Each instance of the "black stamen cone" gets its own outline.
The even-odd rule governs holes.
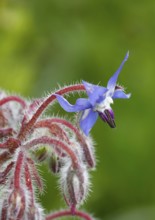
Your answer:
[[[115,128],[116,126],[113,116],[111,115],[109,110],[105,110],[104,112],[106,116],[106,120],[107,122],[111,128]]]
[[[111,128],[115,128],[116,126],[113,115],[109,113],[111,112],[109,110],[105,110],[104,113],[100,112],[98,112],[100,117],[103,121],[108,123]]]

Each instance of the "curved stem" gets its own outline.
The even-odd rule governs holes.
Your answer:
[[[64,153],[67,153],[70,157],[71,158],[74,169],[79,169],[79,163],[78,159],[76,155],[70,147],[69,147],[61,141],[60,141],[56,139],[47,137],[48,136],[43,136],[43,137],[35,139],[29,142],[25,145],[22,147],[27,148],[31,148],[36,145],[43,144],[49,145],[52,146],[50,145],[54,146],[53,145],[60,148],[62,150],[66,152]]]
[[[10,149],[8,150],[15,149],[20,145],[20,143],[17,139],[10,137],[12,138],[9,138],[6,142],[0,143],[0,148],[3,149],[8,149],[6,150]]]
[[[21,140],[23,140],[27,134],[31,129],[34,125],[37,120],[42,113],[47,107],[47,106],[53,102],[56,98],[55,94],[57,94],[61,95],[76,91],[81,91],[85,90],[84,85],[82,84],[76,84],[78,85],[73,85],[66,87],[63,88],[50,95],[46,100],[44,100],[33,116],[23,129],[20,132],[18,138]]]
[[[49,126],[53,123],[55,123],[60,124],[65,126],[71,130],[76,136],[81,145],[82,149],[83,149],[84,155],[89,166],[90,167],[92,168],[95,167],[95,159],[94,159],[92,154],[89,148],[85,138],[75,126],[68,121],[64,119],[58,118],[52,118],[48,119],[45,119],[38,121],[35,125],[36,128],[40,127],[44,125],[51,127]]]
[[[46,119],[38,121],[35,125],[35,128],[48,128],[51,134],[52,134],[56,137],[59,138],[69,144],[70,144],[69,137],[68,137],[66,132],[57,124],[59,123],[53,123],[51,122],[55,122],[51,120],[53,119]]]
[[[73,216],[72,213],[72,211],[70,210],[62,210],[64,211],[59,211],[55,213],[51,214],[47,216],[46,216],[45,220],[51,220],[62,217],[69,216]],[[74,212],[74,216],[77,216],[83,218],[81,219],[89,220],[93,220],[93,218],[89,215],[86,213],[81,211],[75,210]]]
[[[12,128],[3,128],[5,129],[0,128],[0,138],[5,137],[11,136],[13,133],[14,132]]]
[[[42,124],[49,124],[56,123],[61,124],[67,127],[71,130],[77,135],[78,135],[79,137],[80,133],[77,128],[70,123],[71,122],[64,120],[66,119],[56,118],[51,118],[47,119],[44,119],[37,122],[35,126],[37,128],[42,126]]]
[[[0,106],[1,106],[6,103],[12,101],[18,102],[20,105],[21,103],[21,105],[24,109],[26,106],[26,104],[24,100],[17,96],[10,96],[6,97],[0,100]]]
[[[14,161],[10,162],[7,166],[4,171],[0,172],[0,184],[4,183],[2,184],[4,184],[6,180],[6,178],[11,169],[13,168],[14,162],[12,162]]]

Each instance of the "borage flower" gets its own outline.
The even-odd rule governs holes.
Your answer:
[[[120,98],[126,99],[130,97],[130,94],[125,94],[124,89],[123,87],[117,85],[117,79],[120,72],[124,64],[127,60],[129,55],[129,53],[127,53],[123,61],[118,69],[114,74],[109,80],[107,86],[108,87],[97,86],[99,85],[94,85],[85,81],[82,81],[83,84],[85,88],[88,98],[81,98],[77,99],[75,105],[72,105],[63,97],[61,95],[55,94],[59,103],[64,110],[68,112],[78,112],[82,111],[82,114],[80,120],[80,127],[85,134],[88,135],[91,129],[95,123],[98,117],[98,114],[102,119],[103,121],[108,123],[110,127],[115,128],[114,113],[110,105],[113,104],[113,99]]]

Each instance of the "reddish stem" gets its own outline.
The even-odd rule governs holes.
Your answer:
[[[85,158],[86,158],[88,164],[92,169],[95,165],[94,159],[88,147],[88,146],[84,137],[77,128],[68,121],[64,120],[66,119],[56,118],[49,118],[51,119],[46,119],[38,121],[35,126],[36,128],[39,127],[44,126],[42,125],[50,126],[50,124],[55,123],[61,124],[65,126],[74,132],[77,137],[77,138],[79,141],[83,150]]]
[[[7,200],[6,198],[3,202],[1,212],[1,220],[6,220],[7,218],[7,213],[8,207]]]
[[[6,103],[12,101],[18,102],[20,105],[21,103],[21,105],[24,109],[26,106],[26,104],[24,100],[17,96],[10,96],[6,97],[0,100],[0,106],[1,106]]]
[[[34,162],[31,158],[27,158],[27,161],[31,169],[32,175],[34,180],[35,180],[38,187],[40,191],[43,191],[43,184],[37,170]]]
[[[21,174],[23,162],[24,156],[22,151],[20,151],[18,155],[18,157],[16,163],[14,177],[14,187],[17,189],[21,188],[20,187]]]
[[[64,125],[70,129],[77,135],[81,135],[77,128],[75,127],[69,122],[64,119],[58,118],[49,118],[51,119],[46,119],[38,121],[35,126],[37,129],[37,127],[41,127],[43,123],[44,124],[49,124],[56,123]]]
[[[3,143],[0,143],[0,149],[8,149],[8,141],[7,141]]]
[[[44,144],[48,145],[53,146],[53,145],[60,148],[62,150],[66,152],[70,157],[71,158],[74,169],[79,169],[79,164],[78,159],[76,155],[72,150],[72,149],[65,144],[63,142],[56,139],[47,137],[48,136],[43,136],[43,137],[35,139],[29,142],[25,145],[22,147],[27,148],[31,148],[35,146],[35,145]]]
[[[70,210],[62,210],[64,211],[59,211],[55,213],[51,214],[47,216],[46,216],[45,220],[51,220],[62,217],[69,216],[73,216],[72,213],[72,211]],[[74,216],[77,216],[82,218],[86,220],[93,220],[93,218],[89,215],[86,213],[81,211],[75,210],[74,212]]]
[[[10,137],[12,138],[9,138],[6,142],[2,143],[0,143],[0,148],[3,149],[13,149],[18,147],[19,143],[17,139]]]
[[[11,158],[11,156],[9,152],[7,151],[9,150],[5,151],[4,152],[0,154],[0,165],[6,161],[7,160]]]
[[[28,165],[28,163],[26,162],[24,167],[25,169],[25,177],[26,185],[28,189],[30,192],[31,200],[32,205],[34,201],[33,190],[32,184],[30,171]]]
[[[44,127],[48,128],[51,133],[52,134],[61,139],[62,140],[66,141],[69,145],[70,143],[69,139],[65,131],[59,126],[55,123],[51,123],[53,122],[55,122],[51,120],[53,119],[44,119],[46,120],[42,120],[38,121],[35,125],[35,128],[44,128]]]
[[[6,177],[8,173],[9,173],[12,168],[14,164],[14,162],[11,162],[11,163],[7,165],[6,169],[2,172],[0,172],[0,184],[5,183]]]
[[[53,102],[56,98],[55,94],[57,94],[61,95],[76,91],[81,91],[85,90],[85,88],[83,84],[76,84],[78,85],[74,85],[63,88],[52,94],[45,100],[42,103],[33,116],[23,129],[20,132],[18,138],[21,140],[23,140],[27,134],[28,133],[29,133],[31,129],[34,125],[37,120],[42,113],[47,107],[47,106]]]
[[[10,136],[13,134],[13,129],[11,128],[6,128],[4,129],[0,129],[0,138]]]

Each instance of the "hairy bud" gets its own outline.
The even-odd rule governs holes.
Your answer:
[[[31,205],[29,208],[27,215],[27,219],[30,220],[44,220],[43,209],[41,208],[40,207],[36,202],[35,205]]]
[[[89,182],[88,173],[84,165],[79,170],[75,170],[71,167],[73,166],[66,166],[66,165],[62,168],[61,173],[61,186],[62,192],[64,196],[66,202],[70,207],[70,208],[78,206],[82,204],[88,194],[89,188]]]
[[[8,213],[10,217],[10,220],[15,220],[22,219],[23,215],[24,215],[25,207],[25,197],[24,193],[22,189],[14,189],[11,193],[8,200]]]
[[[62,166],[62,164],[61,160],[57,155],[56,157],[53,153],[49,160],[49,167],[52,172],[52,173],[56,174],[59,173]]]
[[[33,152],[34,157],[35,157],[38,162],[42,162],[47,159],[48,155],[47,149],[44,147],[40,147],[42,148],[37,149],[34,151]]]

